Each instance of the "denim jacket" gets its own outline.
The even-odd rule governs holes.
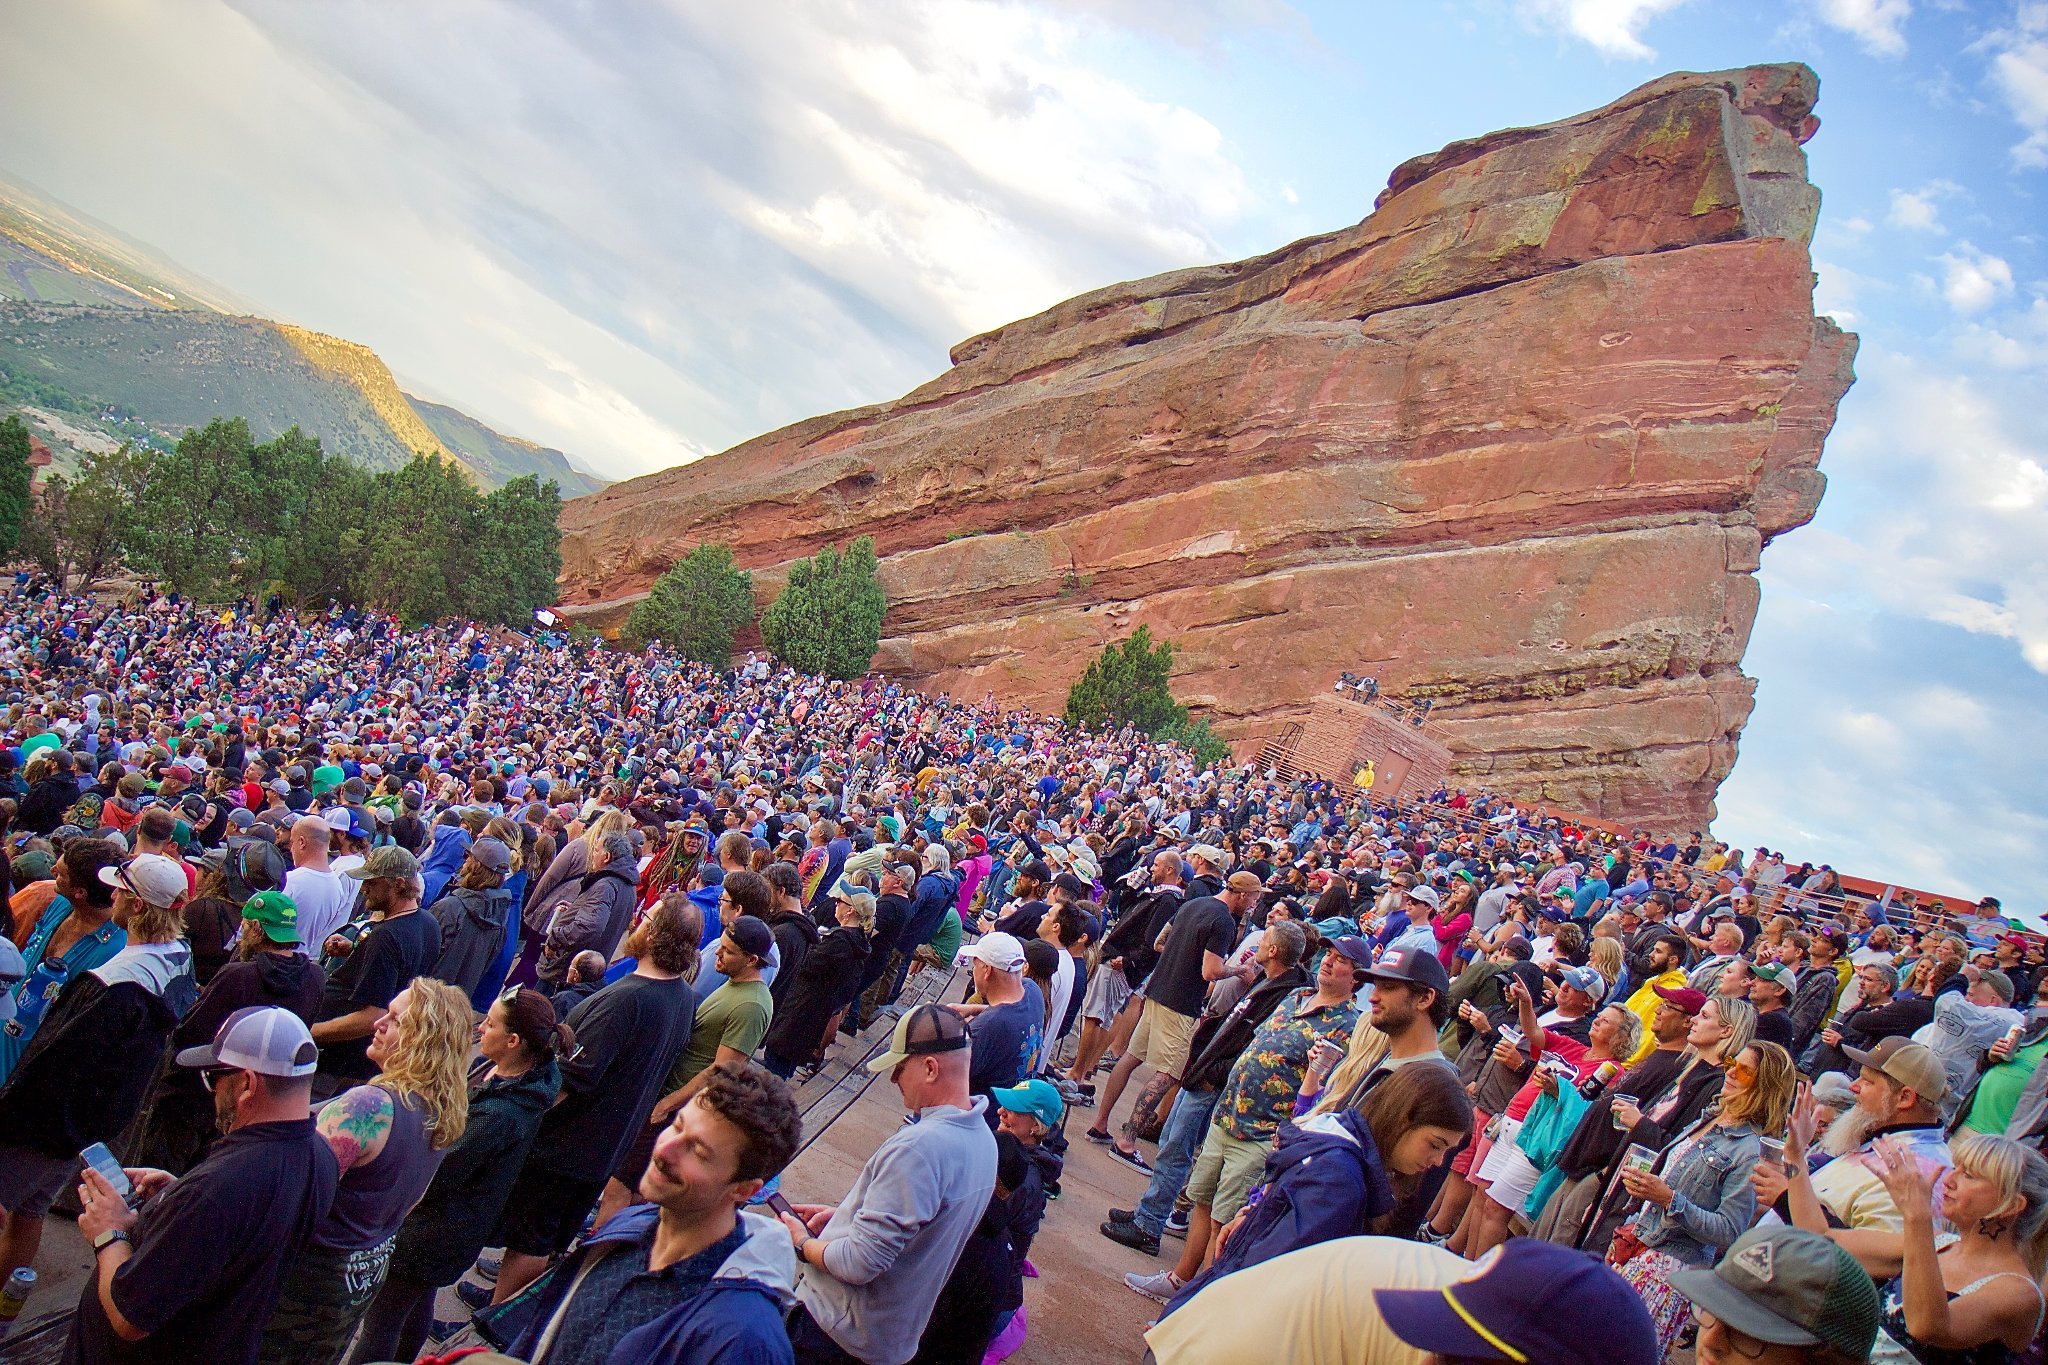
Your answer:
[[[1750,1176],[1760,1157],[1760,1135],[1747,1123],[1729,1127],[1703,1126],[1680,1157],[1659,1173],[1674,1193],[1668,1210],[1649,1203],[1634,1221],[1641,1242],[1689,1265],[1711,1265],[1753,1221],[1756,1211]]]

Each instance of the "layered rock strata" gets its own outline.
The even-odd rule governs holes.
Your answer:
[[[1346,669],[1378,677],[1385,691],[1428,696],[1462,778],[1608,819],[1699,827],[1732,764],[1755,684],[1739,668],[1758,604],[1757,557],[1770,538],[1810,520],[1825,484],[1816,464],[1851,371],[1856,339],[1813,313],[1809,243],[1820,203],[1799,145],[1814,132],[1815,74],[1789,65],[1664,77],[1599,110],[1543,127],[1496,132],[1403,164],[1363,223],[1247,261],[1180,271],[1096,291],[957,346],[947,372],[897,401],[807,420],[699,462],[613,486],[564,508],[563,603],[574,613],[613,624],[666,566],[702,540],[728,542],[768,600],[790,560],[864,532],[876,538],[890,604],[878,668],[940,691],[1054,708],[1095,650],[1144,623],[1183,646],[1175,689],[1249,750]]]

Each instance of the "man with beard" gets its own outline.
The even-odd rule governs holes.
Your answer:
[[[139,1213],[93,1168],[83,1171],[79,1231],[93,1246],[94,1266],[72,1324],[66,1360],[216,1361],[231,1365],[255,1361],[283,1276],[333,1202],[339,1176],[336,1160],[310,1115],[310,1089],[318,1052],[305,1023],[285,1008],[257,1007],[230,1016],[209,1045],[177,1053],[179,1066],[199,1069],[211,1088],[221,1137],[192,1172],[180,1179],[160,1170],[129,1169]]]
[[[1889,965],[1871,963],[1858,966],[1850,989],[1859,992],[1860,1002],[1855,1008],[1846,1010],[1819,1033],[1820,1047],[1815,1054],[1813,1073],[1851,1070],[1844,1048],[1871,1049],[1887,1037],[1908,1036],[1933,1020],[1933,1000],[1917,996],[1902,1000],[1895,998],[1899,978]]]
[[[535,1296],[500,1311],[494,1329],[514,1338],[512,1353],[537,1365],[602,1365],[606,1362],[786,1361],[791,1358],[781,1305],[794,1290],[796,1267],[790,1236],[773,1218],[743,1210],[766,1182],[789,1162],[800,1139],[801,1119],[786,1084],[746,1062],[721,1062],[705,1073],[705,1080],[661,1134],[638,1190],[644,1202],[622,1210],[554,1268]]]
[[[1941,1060],[1928,1046],[1890,1037],[1868,1052],[1851,1048],[1844,1051],[1862,1070],[1852,1086],[1857,1102],[1817,1136],[1820,1149],[1833,1159],[1809,1175],[1805,1152],[1816,1141],[1815,1101],[1810,1092],[1802,1093],[1793,1111],[1783,1165],[1761,1162],[1751,1176],[1760,1206],[1774,1203],[1784,1194],[1792,1223],[1824,1234],[1831,1226],[1900,1232],[1904,1219],[1882,1177],[1885,1165],[1874,1149],[1877,1138],[1888,1138],[1900,1145],[1935,1185],[1952,1162],[1942,1128],[1941,1107],[1947,1080]]]

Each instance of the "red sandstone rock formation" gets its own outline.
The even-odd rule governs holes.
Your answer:
[[[1362,224],[1242,263],[1185,270],[1100,290],[959,345],[949,371],[898,401],[808,420],[696,463],[613,486],[564,508],[564,604],[587,619],[615,622],[658,573],[700,540],[725,540],[769,596],[789,560],[863,532],[876,537],[890,603],[878,668],[960,696],[984,693],[1054,709],[1095,650],[1143,623],[1184,646],[1175,688],[1233,737],[1255,744],[1347,669],[1377,676],[1388,692],[1435,697],[1435,725],[1470,780],[1613,819],[1699,827],[1733,761],[1754,688],[1738,667],[1753,623],[1762,544],[1811,518],[1821,494],[1820,447],[1851,376],[1855,339],[1814,315],[1808,245],[1819,205],[1799,144],[1813,133],[1817,77],[1792,65],[1665,77],[1592,114],[1462,142],[1401,166]]]

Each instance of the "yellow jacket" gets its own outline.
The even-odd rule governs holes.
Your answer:
[[[1625,1004],[1625,1008],[1639,1017],[1643,1024],[1642,1041],[1637,1051],[1628,1061],[1631,1066],[1641,1062],[1655,1049],[1656,1041],[1651,1031],[1651,1022],[1657,1007],[1662,1001],[1653,988],[1661,986],[1669,990],[1684,987],[1688,978],[1684,971],[1674,968],[1638,988]]]

